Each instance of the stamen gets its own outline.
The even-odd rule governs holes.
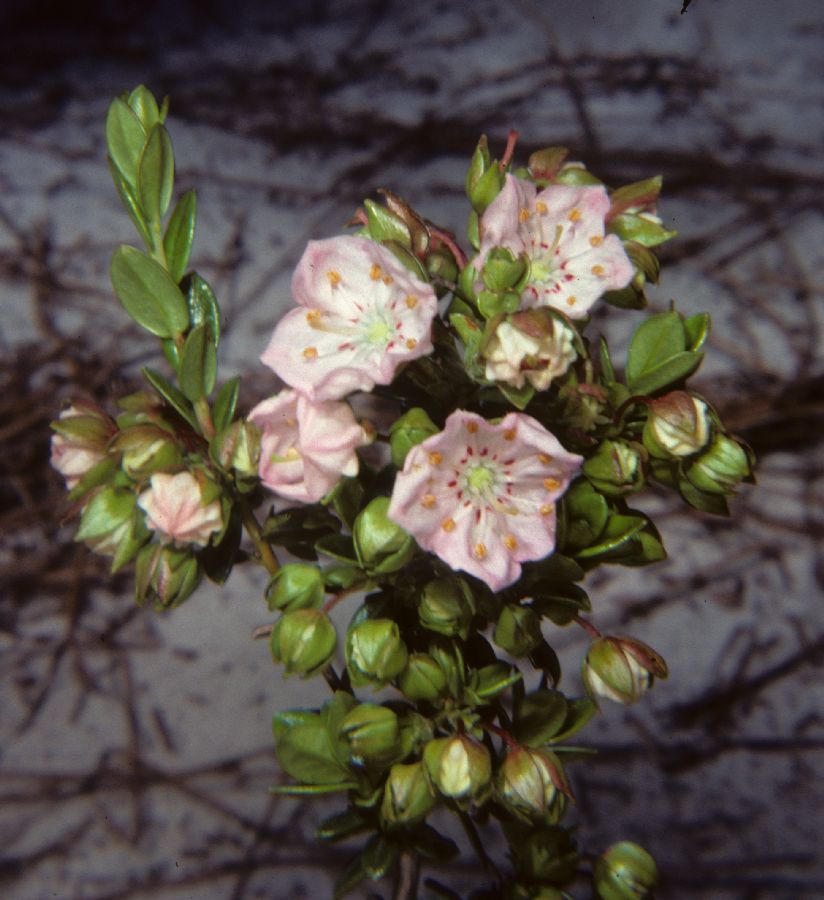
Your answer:
[[[429,453],[428,458],[430,464],[434,466],[438,466],[442,463],[443,459],[442,454],[436,451]]]
[[[546,465],[550,463],[553,458],[549,455],[544,453],[540,453],[538,457],[540,463]]]
[[[598,277],[603,277],[605,274],[605,268],[599,264],[592,266],[591,270],[592,274]]]
[[[322,316],[322,311],[318,309],[310,309],[306,314],[306,320],[309,325],[313,327],[317,327],[320,323]]]
[[[413,295],[408,295],[405,299],[406,306],[410,309],[412,309],[416,307],[418,303],[418,298]]]
[[[513,441],[516,436],[516,428],[511,428],[513,429],[508,429],[504,431],[503,435],[506,441]]]
[[[388,286],[389,285],[391,285],[394,281],[393,277],[391,275],[387,275],[382,278],[383,283]]]
[[[466,422],[466,427],[468,432],[473,434],[478,431],[478,427],[477,423],[473,421]]]
[[[538,200],[540,201],[536,201],[535,206],[537,212],[542,215],[548,213],[548,208],[545,202]]]
[[[581,211],[577,208],[573,208],[570,212],[568,216],[569,221],[574,222],[580,220],[581,216]]]
[[[525,222],[529,219],[531,215],[530,211],[526,208],[521,208],[519,212],[519,219],[521,222]]]
[[[416,347],[418,342],[415,338],[410,338],[405,341],[407,349],[412,350]]]
[[[448,517],[443,520],[441,524],[442,529],[447,533],[451,532],[455,529],[456,525],[453,519]]]
[[[310,346],[305,348],[302,355],[307,360],[315,359],[318,355],[318,350],[314,347]]]
[[[326,272],[326,276],[330,283],[330,284],[334,289],[342,281],[342,277],[339,271],[333,270],[329,270]]]
[[[370,270],[370,278],[375,281],[380,280],[382,273],[381,267],[377,264],[373,264]]]
[[[487,548],[485,544],[481,543],[477,543],[473,549],[474,554],[477,559],[481,560],[485,559],[488,554]]]
[[[600,236],[594,235],[589,238],[589,242],[592,247],[597,247],[602,244],[604,239]]]
[[[554,491],[561,487],[561,482],[554,478],[548,477],[543,480],[543,484],[546,489],[550,491]]]
[[[512,534],[507,534],[504,538],[504,543],[508,550],[513,551],[517,550],[518,544],[517,540]]]
[[[425,508],[429,509],[433,507],[436,503],[436,496],[430,493],[423,494],[421,501],[421,505]]]
[[[555,508],[554,504],[544,504],[540,506],[539,511],[541,516],[544,517],[551,515],[554,512]]]
[[[577,301],[577,299],[574,295],[567,297],[567,305],[571,307],[575,305]]]

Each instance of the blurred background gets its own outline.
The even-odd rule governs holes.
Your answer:
[[[760,456],[759,486],[741,490],[731,520],[711,519],[655,494],[645,500],[670,549],[669,561],[642,572],[613,569],[589,579],[595,620],[604,631],[632,634],[656,647],[670,662],[671,678],[636,709],[607,708],[582,736],[601,753],[572,771],[582,843],[594,853],[620,837],[639,841],[654,853],[665,875],[661,898],[788,900],[824,897],[824,679],[824,566],[818,553],[824,531],[824,165],[824,18],[815,0],[472,1],[318,0],[280,5],[240,0],[5,2],[0,4],[0,768],[0,895],[17,900],[48,898],[322,898],[355,847],[316,845],[311,832],[327,806],[272,799],[266,788],[277,780],[269,718],[279,708],[322,701],[321,685],[283,680],[251,630],[267,621],[262,573],[239,567],[223,592],[205,586],[181,608],[163,616],[133,606],[129,573],[110,578],[105,562],[73,543],[60,480],[48,467],[48,424],[65,398],[86,396],[107,405],[134,386],[140,365],[158,361],[156,349],[129,321],[111,293],[107,264],[117,244],[135,240],[106,168],[103,126],[109,99],[141,82],[170,99],[179,191],[197,187],[200,213],[193,263],[214,285],[227,317],[222,374],[244,373],[243,408],[274,391],[274,379],[257,361],[279,316],[290,304],[288,280],[307,240],[339,232],[357,205],[377,187],[391,188],[427,217],[464,234],[463,174],[479,134],[486,133],[499,156],[510,126],[520,130],[519,159],[541,146],[563,144],[613,186],[660,172],[665,184],[660,213],[680,237],[663,248],[664,271],[652,308],[711,312],[714,326],[709,358],[695,382]],[[564,689],[576,693],[582,637],[558,628],[550,637],[566,662]],[[596,320],[619,346],[640,315],[606,310]],[[461,892],[474,884],[469,855],[441,876]]]

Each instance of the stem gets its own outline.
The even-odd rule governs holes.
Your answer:
[[[241,499],[238,504],[241,511],[242,522],[259,555],[261,562],[270,574],[274,574],[279,570],[280,565],[270,545],[263,536],[260,526],[253,512],[249,507],[245,499]]]
[[[194,410],[199,424],[200,424],[202,432],[205,438],[210,439],[214,437],[216,432],[213,422],[209,405],[205,398],[201,398],[194,403]]]
[[[404,849],[399,856],[396,879],[392,896],[392,900],[416,900],[418,891],[418,884],[420,869],[420,861],[418,855],[409,849]]]
[[[520,134],[516,130],[510,129],[505,150],[499,164],[500,171],[503,171],[509,164],[513,155],[516,143]]]
[[[572,619],[585,630],[585,631],[591,638],[596,639],[602,637],[602,633],[590,622],[579,615],[575,614]]]

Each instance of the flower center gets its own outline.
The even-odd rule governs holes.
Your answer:
[[[367,341],[372,344],[381,345],[386,345],[389,341],[392,334],[392,328],[382,317],[376,317],[368,325],[365,330],[364,335]]]
[[[495,472],[490,468],[483,464],[478,464],[469,467],[466,473],[466,480],[467,488],[472,492],[476,494],[483,494],[491,489],[495,481]]]

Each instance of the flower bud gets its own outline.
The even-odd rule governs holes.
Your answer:
[[[501,611],[493,635],[494,642],[506,652],[515,657],[521,657],[526,655],[536,648],[543,640],[540,616],[530,607],[517,604],[507,604]]]
[[[283,566],[273,575],[266,589],[266,598],[269,609],[292,610],[307,608],[316,608],[321,605],[325,596],[325,592],[322,573],[317,566],[306,563],[291,563]]]
[[[592,456],[583,463],[582,471],[597,490],[603,494],[610,496],[619,496],[638,490],[643,486],[644,480],[642,460],[647,454],[642,445],[619,440],[606,440],[601,443]]]
[[[150,600],[158,607],[167,608],[178,606],[192,594],[199,584],[202,573],[197,559],[189,548],[183,550],[152,543],[141,549],[136,559],[135,593],[138,602]]]
[[[67,489],[72,489],[81,479],[87,473],[105,457],[107,446],[116,429],[112,420],[99,408],[91,404],[76,402],[62,411],[58,419],[50,424],[54,433],[51,439],[51,465],[63,476]]]
[[[392,766],[385,787],[380,811],[383,823],[390,828],[394,826],[409,826],[422,821],[435,806],[436,800],[428,781],[423,762],[417,762],[410,764],[397,764]]]
[[[388,518],[387,512],[391,500],[387,497],[381,496],[374,499],[360,512],[354,522],[353,535],[355,549],[360,563],[367,571],[384,574],[398,571],[410,560],[415,551],[415,541],[404,529]]]
[[[429,582],[422,591],[418,611],[420,622],[426,628],[449,637],[456,636],[466,639],[470,623],[474,614],[474,606],[471,595],[461,589],[461,585],[455,579],[448,577],[441,577]]]
[[[527,821],[556,821],[564,806],[563,795],[572,796],[559,761],[555,755],[547,751],[525,747],[519,747],[507,753],[496,778],[496,793],[501,802],[518,817]]]
[[[643,436],[644,445],[654,457],[665,459],[679,459],[696,453],[707,444],[710,434],[710,427],[707,403],[683,391],[674,391],[660,398],[650,401],[647,420],[644,427]]]
[[[393,423],[389,430],[391,456],[392,462],[398,469],[402,469],[407,454],[412,448],[427,438],[439,432],[437,427],[422,408],[416,407],[411,409]]]
[[[145,541],[146,533],[145,528],[136,529],[134,512],[136,499],[133,491],[112,487],[107,487],[94,495],[83,511],[75,539],[84,542],[98,554],[119,558],[134,544],[134,551]]]
[[[277,622],[271,636],[270,646],[275,661],[284,665],[287,674],[312,675],[324,668],[329,662],[336,649],[337,639],[335,628],[329,617],[323,611],[312,609],[298,609],[285,612]]]
[[[408,659],[408,653],[396,623],[389,619],[368,619],[350,628],[346,644],[346,663],[352,682],[356,687],[371,684],[379,685],[387,682],[396,677],[406,666]]]
[[[447,683],[446,675],[436,661],[429,655],[425,653],[415,653],[410,655],[407,665],[398,680],[398,687],[408,700],[435,702],[442,696],[446,689]]]
[[[642,642],[631,638],[606,636],[595,640],[590,647],[582,667],[582,679],[591,697],[601,696],[626,705],[636,702],[652,685],[655,678],[666,679],[668,674],[666,663],[658,653]]]
[[[131,478],[138,479],[158,471],[179,468],[182,464],[182,453],[172,435],[164,429],[150,424],[138,424],[121,431],[113,442],[113,448],[121,453],[121,464],[123,469]]]
[[[252,423],[247,421],[238,420],[232,423],[220,436],[217,447],[214,451],[218,462],[224,469],[232,469],[240,476],[244,478],[257,478],[261,443],[261,430]]]
[[[515,257],[511,251],[502,247],[495,247],[487,254],[481,274],[482,279],[487,289],[495,293],[515,289],[527,273],[528,261],[524,256]]]
[[[740,444],[723,434],[718,434],[708,449],[697,458],[686,471],[686,475],[690,482],[700,490],[714,494],[731,494],[742,480],[751,475],[751,467],[747,452]]]
[[[602,900],[643,900],[650,897],[658,882],[658,870],[653,858],[646,850],[634,843],[626,841],[614,844],[603,853],[596,861],[594,869],[594,882],[598,897]]]
[[[432,740],[424,747],[423,758],[429,778],[442,795],[461,801],[474,801],[480,803],[484,801],[489,790],[491,775],[491,762],[487,747],[464,734]]]
[[[397,754],[399,746],[399,722],[396,713],[387,707],[370,703],[364,703],[358,705],[345,716],[341,725],[341,733],[348,743],[353,761],[360,766],[365,762],[386,760]]]

